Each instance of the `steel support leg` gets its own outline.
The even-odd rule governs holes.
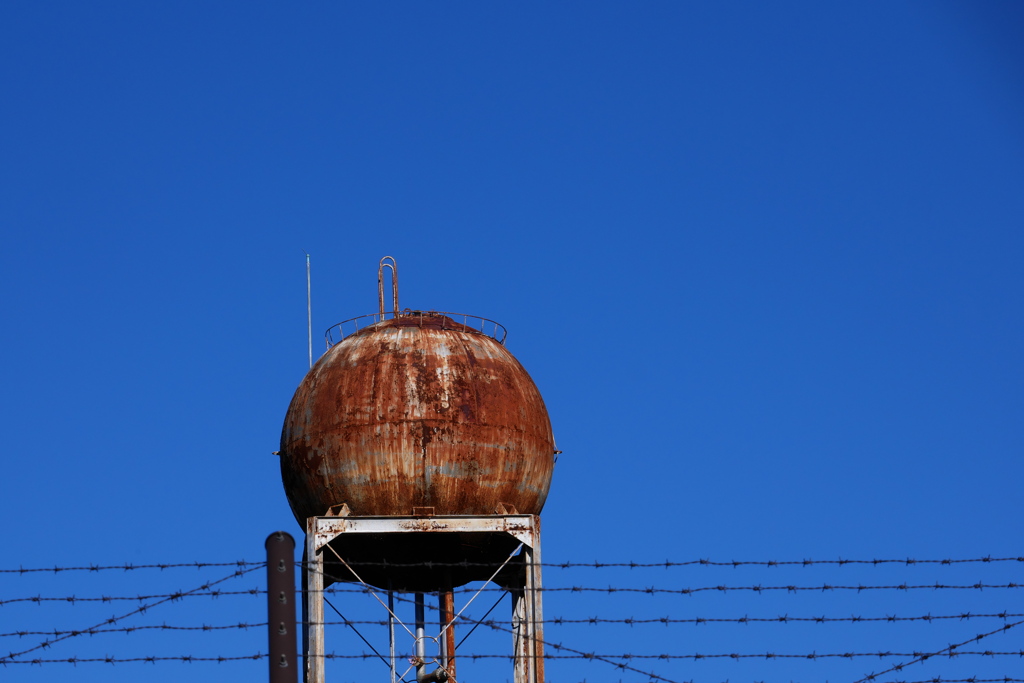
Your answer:
[[[317,553],[315,545],[315,530],[316,518],[311,518],[307,521],[305,579],[306,577],[305,614],[305,683],[325,683],[323,587],[324,583],[322,554]]]
[[[533,666],[534,679],[530,683],[544,683],[545,679],[544,668],[544,625],[542,605],[542,572],[540,544],[539,523],[538,518],[536,533],[533,547],[527,550],[527,561],[528,559],[526,593],[530,595],[530,608]]]
[[[539,528],[533,538],[533,546],[523,548],[523,572],[521,576],[522,585],[512,589],[514,668],[514,683],[544,683],[544,653],[540,543]]]

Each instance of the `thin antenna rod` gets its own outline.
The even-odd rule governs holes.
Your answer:
[[[312,354],[312,342],[311,319],[311,289],[310,266],[310,257],[309,253],[302,250],[306,257],[307,302],[307,324],[308,346],[309,368],[311,369],[313,363]]]

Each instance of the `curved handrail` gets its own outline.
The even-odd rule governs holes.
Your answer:
[[[495,321],[470,314],[436,311],[412,311],[408,310],[402,312],[388,311],[366,314],[345,320],[330,327],[325,333],[326,348],[330,348],[361,329],[377,324],[383,321],[386,315],[391,314],[393,318],[411,318],[418,317],[421,323],[426,317],[444,316],[450,318],[457,323],[461,320],[461,327],[488,336],[503,345],[507,336],[507,329]]]

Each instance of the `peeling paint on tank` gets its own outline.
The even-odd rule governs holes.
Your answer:
[[[481,469],[479,462],[453,462],[451,463],[446,463],[430,469],[440,475],[458,478],[467,478],[480,477]]]

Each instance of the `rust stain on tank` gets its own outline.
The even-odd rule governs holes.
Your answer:
[[[346,502],[354,515],[411,515],[413,507],[433,507],[437,514],[493,514],[498,504],[513,505],[520,513],[538,514],[545,503],[553,471],[554,443],[549,419],[541,395],[526,371],[503,345],[481,332],[439,314],[416,313],[385,320],[346,337],[319,360],[300,385],[285,416],[281,444],[282,479],[295,516],[302,524],[306,517],[324,514],[329,506]]]

